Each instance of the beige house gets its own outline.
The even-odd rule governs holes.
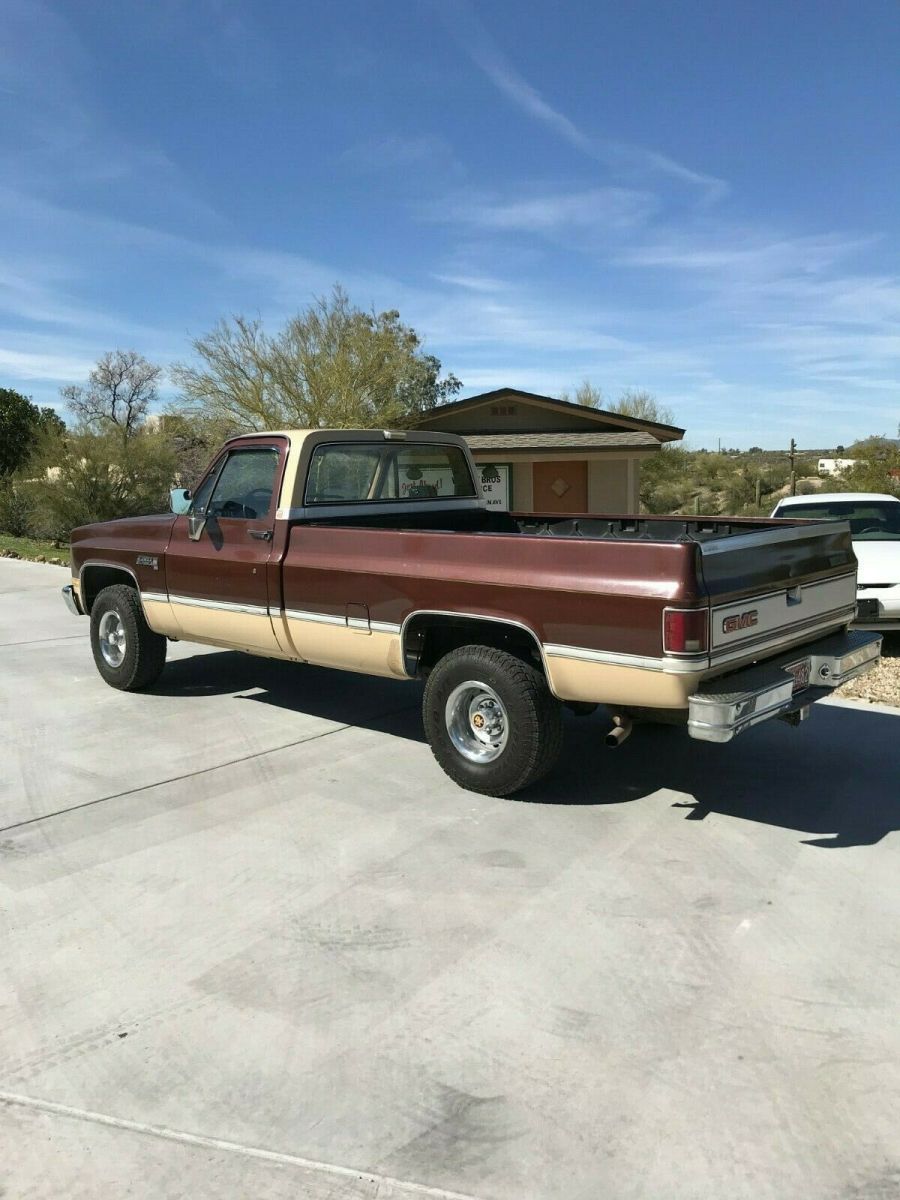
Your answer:
[[[611,513],[638,513],[641,461],[659,452],[663,443],[682,439],[684,429],[633,418],[511,388],[503,388],[437,407],[416,427],[423,429],[464,435],[481,472],[483,491],[491,506],[523,512],[557,513],[578,512]]]

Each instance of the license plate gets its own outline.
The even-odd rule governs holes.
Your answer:
[[[789,665],[784,669],[793,676],[793,686],[792,691],[797,692],[803,690],[809,686],[811,663],[809,658]]]

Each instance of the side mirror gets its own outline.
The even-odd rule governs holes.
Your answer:
[[[192,497],[191,491],[187,489],[172,489],[170,492],[170,507],[172,512],[179,515],[186,514],[190,508]]]

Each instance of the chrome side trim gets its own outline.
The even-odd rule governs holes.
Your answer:
[[[102,567],[114,569],[130,576],[134,580],[135,588],[143,605],[143,594],[135,572],[130,568],[120,563],[103,560],[87,560],[82,565],[79,571],[78,580],[79,585],[78,590],[82,605],[87,614],[87,608],[84,601],[85,592],[83,580],[84,572],[92,567]]]
[[[293,609],[280,610],[287,619],[297,620],[336,626],[346,627],[347,623],[346,617],[338,616],[330,614],[325,614]]]
[[[130,575],[134,580],[136,586],[140,593],[140,586],[135,572],[130,568],[120,563],[103,560],[87,560],[82,565],[79,571],[79,591],[83,592],[83,574],[89,567],[105,567],[117,570]]]
[[[654,671],[670,674],[695,674],[705,672],[708,668],[708,655],[702,654],[693,658],[679,657],[652,657],[596,650],[559,644],[544,644],[544,650],[549,657],[571,659],[607,665]]]
[[[269,617],[268,606],[251,605],[221,601],[214,601],[193,597],[169,594],[167,598],[170,603],[234,613]]]
[[[331,614],[318,613],[304,610],[285,609],[274,615],[281,615],[289,619],[349,628],[357,631],[372,632],[395,635],[400,633],[402,627],[397,623],[377,621],[368,621],[362,618],[348,618]]]
[[[144,591],[141,599],[152,602],[169,603],[169,596],[165,593],[149,591]]]
[[[401,660],[404,664],[406,655],[405,642],[407,627],[410,621],[416,617],[423,616],[441,616],[490,622],[520,629],[530,635],[538,649],[545,672],[547,674],[547,661],[544,646],[538,637],[534,629],[522,622],[507,617],[491,616],[477,613],[443,610],[416,610],[405,617],[400,627],[401,647],[400,645]]]

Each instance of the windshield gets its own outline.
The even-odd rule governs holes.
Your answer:
[[[811,503],[806,504],[784,505],[779,516],[790,519],[837,519],[849,521],[853,540],[900,540],[900,502],[880,501],[848,501]]]

